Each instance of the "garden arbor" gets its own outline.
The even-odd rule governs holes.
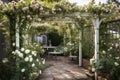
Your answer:
[[[22,44],[19,39],[26,29],[28,29],[31,23],[36,19],[40,18],[42,22],[43,21],[47,21],[50,20],[51,17],[62,17],[65,21],[65,19],[63,18],[68,17],[73,21],[70,21],[70,23],[75,23],[78,27],[80,32],[79,35],[79,66],[83,65],[82,64],[82,31],[81,31],[84,26],[80,24],[81,17],[82,18],[89,18],[91,21],[94,27],[95,37],[95,52],[94,56],[95,62],[96,64],[99,58],[99,28],[102,21],[107,21],[109,19],[114,19],[119,18],[120,14],[119,12],[120,10],[120,6],[114,3],[104,4],[95,5],[94,2],[93,2],[88,5],[82,6],[84,7],[79,7],[74,4],[72,4],[68,2],[60,2],[56,3],[53,5],[47,6],[38,0],[34,1],[28,0],[22,1],[24,0],[19,0],[21,1],[15,2],[13,1],[7,4],[5,3],[4,5],[1,1],[0,4],[0,13],[4,15],[9,19],[10,25],[10,31],[11,37],[16,35],[16,38],[13,38],[14,40],[11,40],[11,44],[12,43],[15,41],[16,41],[16,47],[20,48],[20,44]],[[97,80],[97,72],[95,72],[96,78],[96,80]],[[83,23],[86,24],[88,23]],[[53,21],[55,21],[54,19]]]

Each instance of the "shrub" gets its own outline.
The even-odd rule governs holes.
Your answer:
[[[45,64],[45,59],[41,58],[40,59],[40,54],[38,53],[39,52],[34,50],[38,50],[37,49],[36,47],[32,48],[34,46],[29,46],[29,48],[22,48],[18,50],[12,51],[12,52],[11,56],[8,56],[8,58],[4,58],[2,61],[1,63],[0,61],[0,80],[34,80],[43,72],[41,71],[50,65]],[[39,51],[41,54],[44,52],[42,48]]]

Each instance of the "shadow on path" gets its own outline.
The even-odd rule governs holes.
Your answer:
[[[72,63],[68,58],[60,57],[56,59],[48,59],[47,62],[48,63],[53,65],[45,70],[44,71],[42,75],[40,76],[39,80],[91,80],[91,79],[87,77],[85,73],[87,70],[83,69],[85,68],[80,67],[76,64]]]

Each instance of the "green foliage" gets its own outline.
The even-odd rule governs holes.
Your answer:
[[[66,38],[65,41],[66,39],[65,47],[64,51],[65,49],[65,55],[67,56],[71,55],[75,55],[78,56],[79,52],[79,31],[77,27],[75,26],[77,25],[71,24],[70,23],[68,30],[67,28],[65,34],[66,32]],[[71,53],[71,54],[70,55],[70,53]]]
[[[57,46],[60,45],[63,40],[62,39],[63,37],[62,36],[58,34],[57,30],[53,29],[54,30],[50,30],[52,31],[48,33],[49,39],[50,41],[51,39],[51,43],[53,46]]]
[[[113,64],[114,66],[113,61],[113,60],[106,58],[102,58],[98,61],[97,65],[96,65],[98,70],[103,73],[110,73],[112,68],[113,68]]]
[[[13,65],[12,66],[13,62],[11,64],[10,62],[4,63],[0,62],[0,80],[8,80],[12,78],[10,77],[14,74],[13,73],[14,68],[12,67]],[[7,76],[7,77],[6,78],[6,76]]]
[[[94,36],[93,38],[94,34],[94,30],[92,26],[88,26],[83,28],[83,32],[82,35],[83,33],[82,38],[82,45],[83,57],[86,58],[91,58],[93,56],[94,52]]]
[[[58,2],[62,0],[42,0],[40,1],[52,2]]]

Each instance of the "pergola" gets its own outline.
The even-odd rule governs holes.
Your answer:
[[[15,22],[15,25],[10,26],[16,29],[15,35],[16,47],[16,48],[20,49],[20,35],[19,37],[20,29],[20,25],[19,27],[18,23],[22,24],[23,21],[26,20],[26,19],[29,14],[32,18],[32,20],[34,19],[38,19],[40,18],[44,23],[44,21],[53,22],[60,22],[62,21],[68,23],[72,23],[76,24],[76,25],[79,29],[79,66],[82,66],[82,27],[84,26],[78,25],[81,23],[78,21],[76,21],[76,18],[80,18],[84,17],[85,18],[89,18],[91,20],[94,27],[95,36],[94,41],[95,39],[95,50],[94,54],[95,64],[98,61],[99,57],[99,28],[101,23],[104,19],[108,13],[112,13],[116,14],[117,12],[117,17],[120,16],[119,9],[120,11],[120,6],[112,5],[114,6],[105,5],[101,4],[97,6],[92,3],[89,4],[91,5],[85,6],[81,8],[76,7],[75,4],[71,4],[67,2],[63,2],[59,4],[59,3],[55,5],[51,8],[48,7],[39,2],[36,1],[31,3],[25,4],[28,2],[22,2],[18,1],[20,2],[12,2],[10,5],[2,4],[2,7],[1,7],[0,8],[0,13],[5,14],[11,22],[12,19],[14,24]],[[97,80],[97,72],[95,72],[95,80]],[[109,14],[111,15],[107,15],[107,19],[109,16],[113,16],[113,14]],[[51,19],[53,18],[56,18],[60,20],[56,21],[55,19]],[[10,17],[12,16],[16,17],[13,19]],[[65,19],[67,16],[70,20]],[[17,3],[20,6],[16,6]],[[12,6],[12,8],[10,9],[8,8]],[[106,8],[108,9],[110,10],[106,10]],[[48,18],[52,18],[49,20]],[[113,9],[117,9],[118,10],[116,10]],[[59,19],[61,17],[62,19]],[[115,10],[114,11],[113,11],[111,10]],[[0,3],[0,7],[1,5]]]
[[[78,26],[79,32],[79,66],[82,66],[82,29],[78,22],[74,22],[76,21],[75,18],[76,17],[81,16],[82,17],[86,17],[90,15],[82,14],[77,14],[77,16],[75,12],[74,14],[70,15],[71,14],[65,15],[64,16],[64,17],[68,17],[72,19],[73,20],[69,20],[69,21],[65,19],[61,19],[63,20],[60,19],[59,21],[54,20],[52,21],[46,20],[44,21],[51,22],[62,22],[64,20],[66,20],[63,22],[67,23],[72,23],[76,24],[77,28]],[[98,61],[99,57],[99,28],[102,21],[103,20],[98,18],[100,17],[94,19],[93,17],[92,20],[93,23],[92,24],[94,25],[95,37],[94,41],[95,39],[95,49],[94,58],[96,62]],[[19,48],[20,46],[20,41],[19,38],[20,40],[19,35],[19,29],[17,29],[16,36],[16,47]],[[58,17],[63,17],[63,15],[58,15],[54,17],[60,18]],[[97,73],[95,73],[96,77],[94,78],[97,80]],[[49,16],[51,17],[55,16],[53,15],[54,16]],[[47,18],[49,18],[48,16]]]

